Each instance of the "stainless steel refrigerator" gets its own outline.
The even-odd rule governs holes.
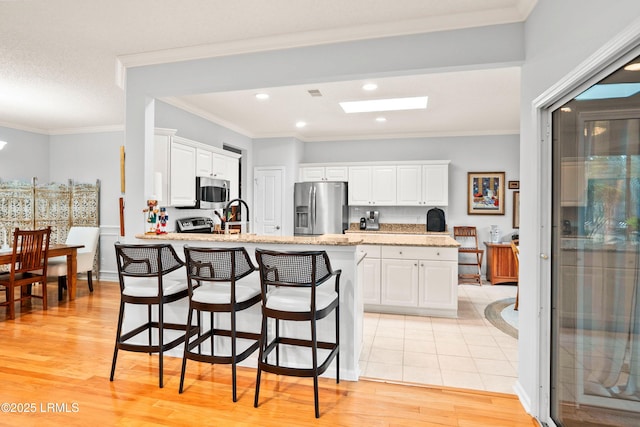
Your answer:
[[[342,234],[348,227],[348,211],[347,182],[323,182],[309,182],[295,183],[294,188],[294,235],[303,235]]]

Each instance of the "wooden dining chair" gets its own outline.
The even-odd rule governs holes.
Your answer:
[[[517,293],[514,308],[517,312],[519,305],[519,287],[520,283],[519,278],[519,239],[513,239],[511,242],[511,246],[514,256],[516,271],[517,276],[518,278]]]
[[[51,227],[45,229],[37,230],[25,230],[15,229],[13,243],[13,249],[10,268],[10,272],[0,275],[0,286],[6,287],[6,301],[0,305],[8,307],[9,319],[15,319],[15,302],[22,301],[32,298],[42,298],[43,310],[47,310],[47,290],[46,286],[47,264]],[[42,283],[42,295],[36,295],[22,288],[37,283]],[[16,301],[15,294],[16,287],[20,289],[20,296]]]
[[[481,268],[484,254],[484,250],[478,248],[477,231],[476,227],[470,226],[454,226],[454,239],[462,245],[458,248],[458,252],[462,257],[457,264],[461,267],[473,267],[473,273],[459,273],[458,277],[460,281],[469,281],[482,285]]]

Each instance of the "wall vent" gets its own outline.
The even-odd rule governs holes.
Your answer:
[[[320,91],[316,89],[307,90],[309,91],[307,92],[313,97],[321,97],[322,95]]]

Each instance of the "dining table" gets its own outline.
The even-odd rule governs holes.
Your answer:
[[[66,256],[67,274],[67,283],[69,300],[74,300],[76,296],[77,282],[77,250],[85,245],[64,244],[50,244],[48,251],[48,258],[63,256]],[[10,264],[12,259],[12,248],[7,249],[0,249],[0,265]]]

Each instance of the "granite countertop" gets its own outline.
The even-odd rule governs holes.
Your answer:
[[[347,234],[355,233],[376,234],[407,234],[430,235],[449,235],[449,231],[439,232],[426,231],[426,224],[409,224],[383,223],[379,224],[379,230],[361,230],[358,223],[350,223],[349,229],[344,232]]]
[[[278,244],[349,246],[354,246],[363,244],[376,245],[409,246],[440,247],[458,247],[459,243],[448,235],[439,234],[435,235],[427,234],[418,235],[406,234],[374,234],[362,233],[340,234],[330,234],[318,236],[277,236],[245,234],[226,235],[222,234],[176,233],[158,234],[137,234],[135,238],[149,240],[169,240],[215,242],[224,242]]]

